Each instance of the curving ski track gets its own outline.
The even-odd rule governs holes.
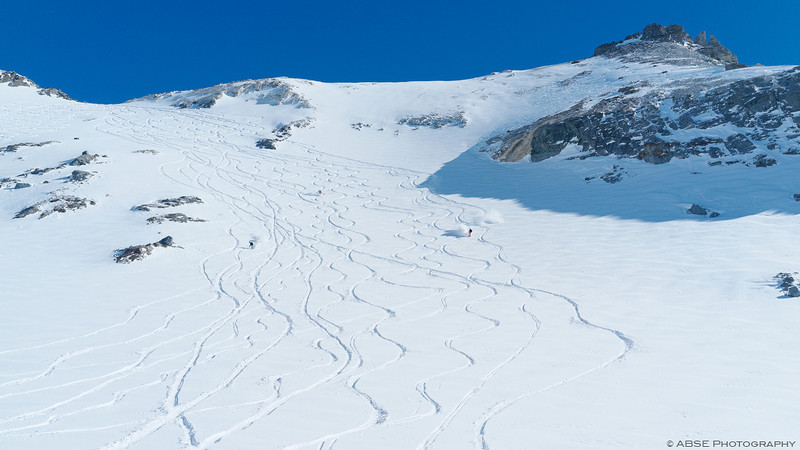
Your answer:
[[[0,439],[51,436],[58,442],[78,435],[98,448],[151,448],[155,442],[185,448],[387,448],[439,448],[492,448],[490,425],[514,404],[598,371],[621,359],[633,348],[633,342],[619,330],[595,324],[582,316],[577,302],[559,294],[521,285],[520,268],[504,256],[503,248],[487,239],[487,228],[476,226],[471,240],[449,236],[447,232],[487,211],[416,188],[425,174],[340,157],[298,142],[286,142],[279,151],[263,151],[230,143],[230,137],[258,133],[258,125],[239,123],[196,111],[162,113],[145,108],[127,107],[112,111],[96,130],[143,144],[173,149],[180,157],[160,167],[161,174],[230,208],[224,220],[227,246],[199,261],[198,269],[207,284],[133,307],[127,319],[83,335],[31,347],[3,350],[3,354],[38,351],[47,362],[40,370],[21,374],[0,384],[0,402],[23,404],[0,416]],[[601,363],[591,362],[558,382],[539,383],[510,376],[524,355],[537,346],[537,334],[547,322],[537,315],[537,303],[560,302],[562,317],[592,330],[591,336],[612,338]],[[128,396],[146,397],[148,408],[129,414],[120,412]],[[93,429],[70,428],[70,418],[93,414]],[[85,359],[93,361],[81,370],[62,370]],[[256,250],[245,248],[252,234],[259,236]],[[570,328],[559,330],[569,340]]]

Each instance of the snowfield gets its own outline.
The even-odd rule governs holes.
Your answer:
[[[282,79],[312,105],[258,103],[255,93],[220,97],[210,109],[176,109],[169,104],[182,93],[116,105],[94,105],[41,96],[33,88],[0,86],[0,149],[19,143],[55,142],[0,153],[0,175],[32,186],[0,189],[0,448],[256,448],[375,449],[666,448],[666,440],[696,439],[797,441],[800,300],[783,296],[773,276],[800,270],[800,203],[794,201],[800,156],[774,154],[774,167],[710,166],[702,156],[656,165],[610,157],[568,161],[570,151],[537,164],[493,162],[477,145],[491,134],[567,108],[583,98],[595,99],[638,78],[661,84],[677,78],[754,76],[781,68],[737,69],[677,67],[665,82],[662,68],[646,64],[620,69],[610,60],[592,57],[582,65],[567,64],[455,82],[334,84]],[[13,219],[20,210],[59,195],[83,197],[96,203],[74,211]],[[175,243],[131,264],[114,264],[114,250],[158,241],[170,235]],[[203,202],[145,212],[133,207],[179,196],[197,196]],[[291,122],[290,133],[272,149],[257,148],[255,142]],[[148,224],[148,217],[179,212],[205,222]],[[438,127],[402,124],[401,120],[435,115],[454,121]],[[626,177],[615,185],[590,178],[613,170],[621,164]],[[722,213],[716,220],[685,213],[696,202]],[[85,151],[99,156],[90,165],[57,167]],[[67,179],[76,168],[94,175],[80,184]],[[39,175],[19,176],[35,168],[56,168]]]

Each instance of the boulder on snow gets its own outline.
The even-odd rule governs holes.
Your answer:
[[[71,174],[68,180],[70,182],[82,182],[87,180],[93,176],[92,174],[86,171],[76,170],[74,170]]]
[[[100,156],[97,154],[93,154],[95,155],[89,154],[86,150],[77,157],[67,163],[67,165],[74,166],[83,165],[87,165],[91,163]]]
[[[141,260],[152,253],[153,249],[157,247],[173,247],[174,241],[170,235],[157,242],[143,245],[136,245],[121,249],[115,250],[114,258],[116,263],[128,264],[132,262]]]
[[[687,210],[690,214],[699,215],[704,215],[704,216],[708,214],[708,210],[696,204],[692,204],[690,208]]]
[[[24,208],[15,215],[14,219],[24,218],[29,215],[42,211],[39,220],[55,212],[63,213],[88,207],[90,205],[96,205],[95,201],[90,199],[73,196],[63,195],[65,196],[55,196],[49,199],[37,203],[31,206]]]
[[[193,196],[182,196],[177,198],[171,198],[159,200],[155,203],[145,204],[135,206],[131,209],[139,211],[148,211],[151,209],[156,209],[180,206],[180,205],[196,203],[204,203],[200,198]]]
[[[202,219],[194,218],[190,217],[182,213],[172,213],[158,216],[154,216],[147,219],[147,223],[155,223],[159,224],[168,221],[179,223],[196,222],[206,222]]]
[[[800,297],[800,285],[795,277],[797,274],[797,272],[793,273],[778,273],[775,277],[778,281],[778,288],[782,290],[785,295],[789,297]]]

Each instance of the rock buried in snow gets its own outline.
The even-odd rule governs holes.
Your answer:
[[[134,207],[133,209],[139,211],[149,211],[151,208],[154,209],[174,207],[186,204],[197,203],[204,203],[200,198],[192,196],[182,196],[177,198],[172,198],[159,200],[155,203],[139,205]]]
[[[172,213],[167,215],[154,216],[147,219],[147,223],[155,223],[159,224],[168,221],[180,223],[195,222],[205,222],[205,220],[190,217],[182,213]]]
[[[24,217],[40,212],[38,205],[33,205],[28,207],[27,207],[18,212],[14,217],[14,219],[24,218]]]
[[[257,148],[268,149],[276,149],[275,142],[277,141],[274,139],[263,138],[265,139],[260,139],[256,142],[256,146]]]
[[[93,200],[72,196],[57,196],[22,209],[14,217],[14,219],[24,218],[29,215],[42,211],[39,220],[55,212],[62,213],[69,211],[85,208],[90,205],[94,205],[97,203]]]
[[[28,142],[9,145],[4,148],[0,149],[0,152],[16,152],[19,148],[24,147],[39,147],[53,143],[57,141],[45,141],[47,142],[35,143]]]
[[[465,127],[467,122],[463,111],[457,111],[447,114],[443,114],[433,113],[422,116],[401,118],[397,123],[400,125],[405,125],[413,127],[419,127],[423,126],[435,129],[439,129],[448,126],[453,126],[461,128]]]
[[[778,288],[782,290],[785,295],[789,297],[800,297],[800,285],[794,276],[798,274],[796,273],[778,273],[775,277],[778,281]]]
[[[159,247],[172,247],[174,242],[172,236],[167,236],[157,242],[143,245],[136,245],[128,247],[124,249],[117,249],[114,256],[115,262],[125,264],[144,259],[147,256],[151,254],[154,248]]]
[[[0,180],[0,188],[14,188],[19,182],[19,181],[13,178],[3,178],[1,179]],[[800,196],[796,194],[797,197],[800,197]]]

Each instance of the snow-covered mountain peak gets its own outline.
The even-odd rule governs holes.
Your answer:
[[[42,88],[30,79],[13,71],[0,71],[0,85],[6,85],[10,87],[24,87],[37,89],[38,94],[53,97],[61,98],[69,100],[73,100],[69,96],[59,89],[55,88]]]
[[[219,84],[211,87],[194,90],[180,91],[149,95],[142,98],[131,100],[131,102],[143,101],[162,102],[180,108],[209,108],[213,106],[224,97],[240,98],[248,102],[253,102],[257,104],[278,105],[290,105],[300,108],[310,108],[311,105],[308,100],[293,90],[291,85],[286,78],[266,78],[268,79],[248,80]]]

